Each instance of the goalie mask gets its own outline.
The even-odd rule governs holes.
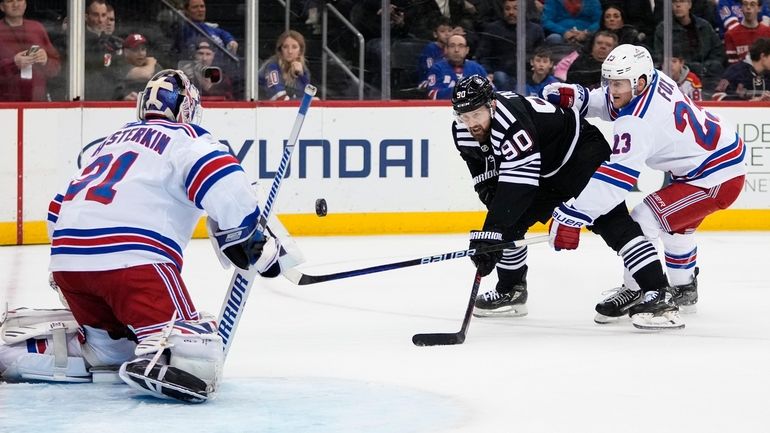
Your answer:
[[[198,90],[181,70],[166,69],[155,74],[148,82],[145,88],[140,94],[137,100],[137,118],[142,121],[151,118],[163,118],[173,122],[199,124],[201,118],[200,95]]]

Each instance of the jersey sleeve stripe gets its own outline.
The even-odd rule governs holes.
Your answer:
[[[113,228],[85,229],[68,229],[56,230],[53,234],[51,253],[53,255],[65,254],[82,255],[93,255],[108,254],[114,252],[136,250],[152,252],[164,258],[172,263],[181,271],[183,260],[181,247],[169,238],[150,230],[127,227],[115,227]]]
[[[57,223],[63,199],[63,194],[57,194],[54,198],[49,204],[47,220],[53,223]]]
[[[193,202],[197,207],[201,208],[201,202],[206,193],[215,182],[231,172],[242,171],[242,168],[236,159],[231,155],[227,153],[219,151],[215,151],[208,154],[201,158],[193,167],[188,175],[185,185],[187,189],[188,199]]]
[[[640,174],[639,172],[619,164],[602,164],[596,171],[592,177],[610,184],[627,191],[630,191],[636,183]]]

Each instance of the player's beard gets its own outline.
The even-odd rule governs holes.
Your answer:
[[[477,126],[479,127],[470,128],[469,131],[473,137],[477,142],[482,143],[487,141],[489,137],[489,130],[485,130],[483,126]]]

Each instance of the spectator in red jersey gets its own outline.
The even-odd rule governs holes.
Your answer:
[[[702,100],[702,84],[699,77],[693,72],[689,68],[685,63],[684,57],[679,53],[674,53],[671,60],[671,78],[674,79],[682,93],[690,98],[694,101],[698,101]]]
[[[0,100],[7,101],[44,101],[49,100],[47,92],[47,80],[59,74],[61,65],[58,51],[54,48],[45,29],[42,24],[36,21],[25,19],[24,14],[26,10],[26,0],[0,0],[0,11],[4,12],[4,17],[0,23]]]
[[[770,26],[759,21],[760,8],[761,6],[759,0],[742,0],[741,7],[743,18],[741,22],[735,25],[726,32],[724,37],[725,49],[728,61],[731,64],[737,63],[745,58],[751,44],[759,37],[770,37]]]

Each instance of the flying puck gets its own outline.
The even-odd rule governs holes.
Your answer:
[[[315,205],[315,211],[317,216],[319,217],[323,217],[327,215],[327,203],[325,199],[321,198],[316,200]]]

